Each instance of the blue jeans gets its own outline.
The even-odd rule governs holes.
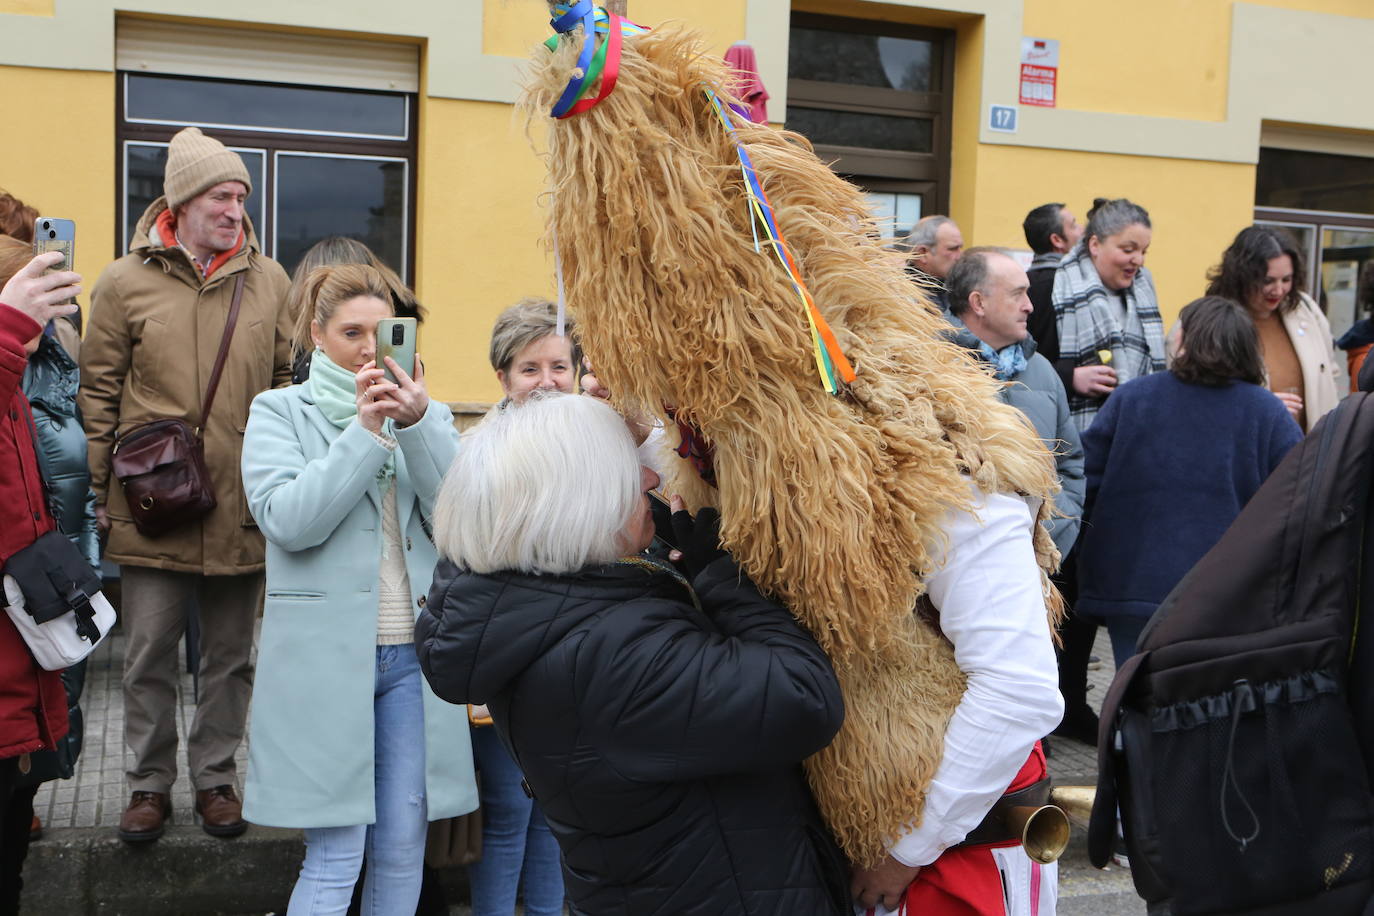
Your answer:
[[[413,644],[377,646],[374,696],[375,824],[305,829],[306,856],[289,903],[288,916],[341,916],[346,913],[364,856],[368,864],[362,900],[362,916],[413,916],[420,893],[427,826],[427,805],[425,793],[425,743],[420,670]]]
[[[1120,669],[1124,662],[1136,653],[1136,646],[1140,636],[1151,618],[1147,617],[1113,615],[1106,618],[1106,625],[1110,637],[1116,668]]]
[[[503,746],[493,727],[472,728],[472,743],[480,780],[483,839],[482,859],[469,866],[473,916],[513,916],[523,871],[524,913],[528,916],[561,916],[565,900],[560,851],[536,803],[521,788],[522,774]]]

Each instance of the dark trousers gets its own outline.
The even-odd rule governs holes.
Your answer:
[[[19,900],[22,887],[21,873],[28,850],[33,811],[33,802],[38,786],[34,784],[20,785],[19,757],[0,759],[0,850],[0,916],[10,916],[19,912]]]
[[[1078,597],[1077,555],[1072,549],[1052,581],[1059,589],[1066,605],[1066,615],[1058,630],[1063,644],[1056,649],[1059,668],[1059,685],[1065,704],[1066,719],[1076,710],[1087,709],[1087,668],[1095,639],[1098,623],[1095,619],[1080,617],[1073,609]]]

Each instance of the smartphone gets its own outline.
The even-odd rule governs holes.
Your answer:
[[[417,323],[416,318],[393,318],[380,321],[377,327],[377,366],[385,370],[385,377],[392,382],[398,382],[384,360],[389,356],[409,375],[414,376],[416,351]]]
[[[74,220],[44,217],[40,217],[35,221],[33,237],[33,251],[35,256],[55,250],[64,252],[64,261],[45,272],[74,270],[74,249],[75,225]],[[76,299],[68,299],[67,303],[74,303]]]
[[[647,491],[655,529],[654,538],[670,549],[678,549],[677,539],[673,529],[671,520],[672,512],[669,502],[656,490]]]

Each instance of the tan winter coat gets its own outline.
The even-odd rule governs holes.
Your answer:
[[[105,556],[115,563],[208,575],[230,575],[261,571],[264,566],[264,542],[246,506],[240,472],[240,455],[250,404],[256,393],[290,383],[291,317],[286,306],[289,279],[281,266],[261,253],[254,231],[245,217],[246,246],[205,280],[176,239],[161,239],[155,222],[167,203],[161,197],[142,215],[128,253],[104,269],[93,291],[90,319],[81,356],[80,404],[88,436],[92,483],[99,503],[105,505],[112,526]],[[156,538],[144,538],[133,525],[121,487],[109,471],[114,437],[142,422],[165,417],[179,417],[194,426],[201,422],[202,401],[230,307],[235,276],[246,273],[240,314],[204,436],[206,458],[217,497],[218,507],[202,520]]]

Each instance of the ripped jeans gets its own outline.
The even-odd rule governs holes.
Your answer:
[[[306,856],[289,903],[288,916],[342,916],[346,913],[364,856],[368,864],[362,900],[362,916],[413,916],[419,899],[427,825],[424,724],[420,671],[413,644],[377,646],[374,702],[375,824],[305,829]]]

